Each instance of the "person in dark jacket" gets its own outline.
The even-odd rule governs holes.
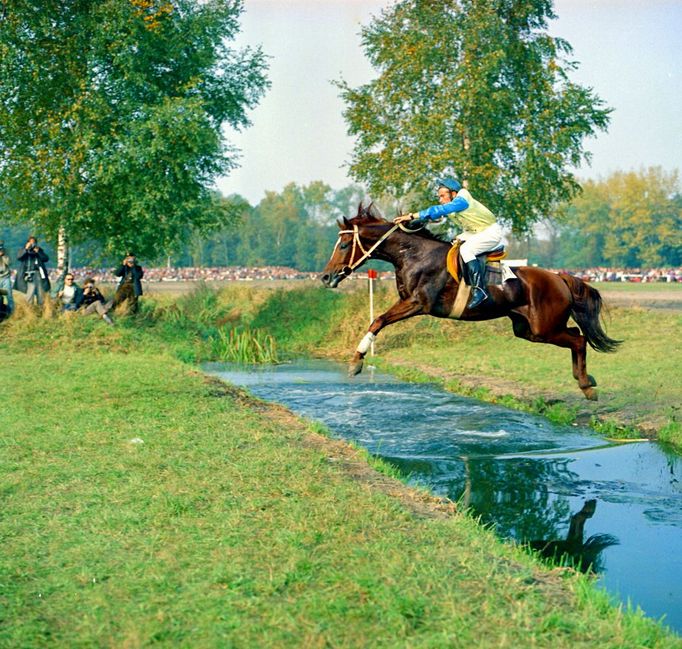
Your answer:
[[[141,280],[144,274],[142,267],[138,264],[134,254],[128,252],[121,265],[114,273],[114,275],[121,278],[119,285],[115,294],[112,306],[114,308],[127,301],[129,311],[136,314],[138,307],[138,298],[143,294]]]
[[[43,305],[45,294],[50,292],[50,283],[45,263],[50,260],[48,256],[39,246],[35,236],[30,236],[25,245],[18,253],[17,258],[20,264],[15,280],[14,289],[26,293],[26,300],[29,304],[33,302],[34,297],[39,305]]]
[[[88,278],[84,281],[83,290],[83,298],[81,306],[84,314],[89,315],[93,313],[99,314],[106,323],[112,325],[114,324],[108,313],[112,305],[111,303],[107,303],[103,295],[95,285],[95,280],[92,278]]]

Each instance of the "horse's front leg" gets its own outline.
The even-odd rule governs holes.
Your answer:
[[[414,298],[409,298],[398,302],[389,308],[385,313],[380,315],[371,323],[366,334],[361,341],[356,350],[349,364],[349,376],[353,376],[359,374],[362,370],[364,358],[381,329],[396,322],[424,313],[424,309],[421,303],[417,302]]]

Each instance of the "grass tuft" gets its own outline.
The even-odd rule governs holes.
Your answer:
[[[246,328],[241,330],[231,329],[219,329],[216,337],[211,337],[212,347],[212,359],[221,361],[248,364],[279,363],[274,337],[260,330],[253,330]]]

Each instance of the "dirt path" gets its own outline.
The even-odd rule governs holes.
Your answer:
[[[682,290],[673,288],[668,289],[627,291],[628,290],[611,290],[599,287],[600,292],[605,302],[609,305],[621,307],[660,308],[676,310],[682,310]]]

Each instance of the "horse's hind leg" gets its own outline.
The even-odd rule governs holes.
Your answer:
[[[566,347],[571,348],[573,376],[578,382],[580,388],[587,399],[592,400],[598,400],[597,391],[593,389],[596,384],[595,379],[586,372],[586,350],[587,346],[585,338],[576,327],[571,327],[559,332],[547,336],[545,342],[553,344],[562,347]]]
[[[582,355],[573,347],[571,347],[573,377],[579,381],[582,374],[584,374],[589,382],[591,387],[596,387],[597,383],[593,376],[586,373],[586,346],[583,339],[583,345],[584,349]],[[582,337],[580,330],[576,327],[569,327],[565,330],[570,334],[577,337]]]
[[[565,328],[558,331],[545,332],[541,333],[534,332],[530,323],[526,317],[513,312],[510,316],[512,321],[514,334],[518,337],[534,342],[547,343],[570,349],[572,357],[572,372],[586,398],[590,400],[598,400],[597,392],[593,388],[596,384],[595,379],[586,373],[586,341],[577,327]]]

